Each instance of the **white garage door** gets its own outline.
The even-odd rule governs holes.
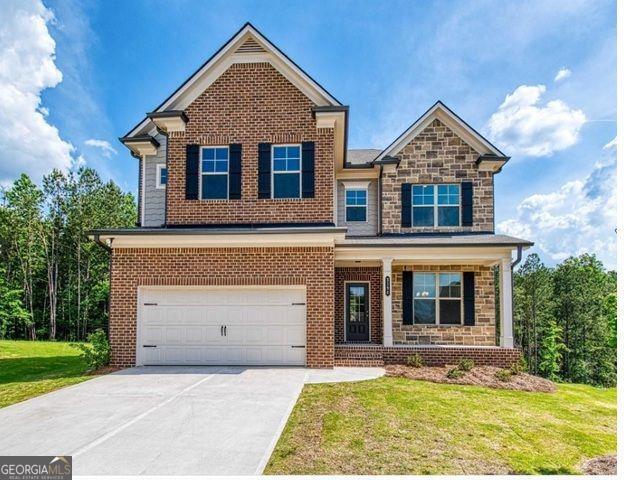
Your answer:
[[[306,322],[305,289],[284,287],[278,288],[198,288],[194,287],[156,288],[143,287],[139,289],[138,348],[138,365],[305,365]]]

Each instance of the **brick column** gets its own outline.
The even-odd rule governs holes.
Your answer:
[[[500,260],[499,290],[500,296],[500,346],[509,348],[513,347],[513,333],[512,292],[512,282],[511,259],[509,256]]]
[[[393,346],[392,314],[392,258],[387,257],[382,259],[382,274],[383,320],[383,343],[385,347],[389,347]]]

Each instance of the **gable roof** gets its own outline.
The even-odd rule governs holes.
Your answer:
[[[481,155],[491,155],[501,157],[507,157],[502,152],[463,120],[443,103],[439,100],[431,107],[387,147],[374,159],[374,163],[381,163],[385,157],[392,157],[397,154],[430,124],[433,120],[438,119],[454,131],[467,143],[476,150]]]
[[[341,102],[333,96],[277,47],[248,21],[216,52],[202,65],[151,113],[162,112],[170,110],[183,110],[210,85],[229,67],[234,63],[245,63],[266,61],[270,63],[292,83],[315,103],[320,106],[341,106]],[[130,137],[148,132],[153,128],[150,123],[150,119],[146,117],[128,132],[124,137]]]

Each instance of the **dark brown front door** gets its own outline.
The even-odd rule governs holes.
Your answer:
[[[360,282],[352,282],[346,283],[345,298],[346,342],[366,342],[370,340],[369,313],[369,284]]]

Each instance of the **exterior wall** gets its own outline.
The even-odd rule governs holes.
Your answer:
[[[491,172],[480,172],[475,162],[479,154],[468,145],[449,128],[436,119],[418,135],[396,156],[400,158],[399,168],[382,172],[382,233],[401,233],[441,231],[448,232],[494,232],[493,178]],[[471,180],[473,184],[473,227],[401,227],[401,184],[406,183],[460,183],[464,180]]]
[[[334,267],[334,253],[332,247],[291,247],[271,248],[258,247],[254,248],[122,248],[113,250],[111,266],[110,321],[109,329],[112,351],[112,364],[116,366],[131,366],[135,364],[137,320],[137,286],[156,285],[305,285],[307,290],[307,365],[311,367],[332,367],[334,362],[334,303],[327,300],[333,297]]]
[[[395,345],[457,345],[490,346],[496,345],[495,293],[493,272],[490,267],[473,265],[450,265],[445,266],[425,265],[416,265],[412,266],[394,266],[392,270],[392,318],[393,340]],[[402,325],[402,274],[403,270],[418,271],[475,271],[475,326]],[[462,303],[462,319],[463,317],[463,301]]]
[[[158,133],[155,137],[160,144],[156,156],[145,156],[145,196],[144,203],[145,213],[143,226],[153,227],[158,226],[162,226],[165,222],[165,206],[166,188],[157,188],[157,165],[160,164],[166,165],[167,137]]]
[[[240,223],[333,223],[333,186],[334,178],[333,129],[317,129],[312,113],[313,102],[295,87],[268,63],[242,63],[233,65],[187,107],[185,112],[189,118],[185,132],[170,133],[168,151],[169,183],[167,191],[167,225],[178,225]],[[315,141],[315,198],[299,199],[258,199],[258,143],[300,143],[304,141]],[[231,143],[242,143],[242,159],[241,200],[185,200],[185,152],[187,144],[214,145],[227,145]]]
[[[378,195],[378,180],[372,179],[368,185],[367,222],[346,222],[345,197],[345,183],[350,182],[346,180],[341,180],[337,182],[337,200],[338,210],[337,212],[338,226],[347,227],[347,235],[368,235],[373,236],[378,234],[378,212],[379,208]]]
[[[405,364],[408,356],[418,354],[422,357],[424,364],[428,366],[456,365],[462,358],[472,359],[476,365],[483,365],[508,368],[520,359],[521,351],[517,348],[452,346],[428,347],[409,346],[403,347],[389,347],[357,345],[337,345],[335,351],[335,366],[380,366],[386,364]]]
[[[370,296],[370,343],[382,344],[382,326],[381,303],[381,267],[335,267],[335,343],[345,343],[345,282],[352,281],[369,282],[370,286],[369,290]]]

